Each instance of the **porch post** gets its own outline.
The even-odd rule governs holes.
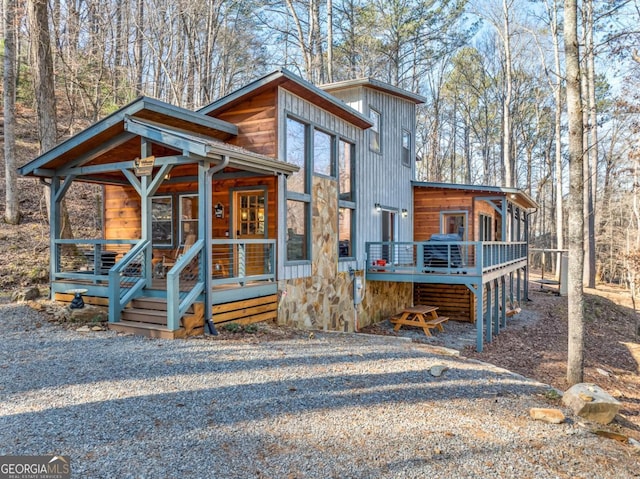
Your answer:
[[[494,318],[492,305],[493,289],[493,282],[491,281],[482,286],[483,295],[486,288],[487,292],[487,310],[486,333],[486,338],[489,343],[493,340],[494,330],[493,332]]]
[[[202,279],[205,285],[204,292],[204,310],[205,330],[211,324],[212,312],[212,277],[211,272],[212,250],[212,177],[209,173],[210,167],[210,161],[202,161],[198,163],[198,182],[199,204],[199,217],[203,220],[199,222],[199,229],[198,236],[205,241],[200,267],[202,274]],[[213,334],[215,331],[209,331]]]
[[[506,197],[505,197],[502,202],[502,222],[501,235],[502,233],[501,240],[503,242],[508,242],[507,234],[508,228],[507,230],[508,212],[508,201]]]
[[[60,211],[58,197],[58,192],[60,188],[60,178],[56,176],[51,178],[51,182],[49,190],[50,200],[50,281],[53,281],[58,270],[59,262],[60,261],[58,249],[55,240],[59,239],[60,233]],[[53,301],[54,297],[53,288],[51,288],[51,298]]]
[[[501,316],[501,323],[503,328],[505,328],[507,324],[506,307],[506,279],[503,274],[500,278],[501,300],[501,309],[502,307]]]
[[[494,310],[493,314],[494,324],[494,334],[497,335],[500,333],[500,325],[501,327],[500,318],[500,314],[499,291],[499,283],[497,278],[493,282],[493,291],[494,295],[493,300]]]
[[[484,291],[483,284],[479,283],[475,288],[476,302],[476,318],[477,340],[476,348],[478,352],[482,352],[483,348],[484,336],[484,325],[483,308],[484,304],[483,297]]]
[[[141,236],[142,240],[152,241],[152,214],[151,199],[149,185],[150,176],[142,176],[140,180],[141,182],[140,194],[141,200]],[[151,287],[152,283],[152,248],[147,248],[145,252],[144,269],[145,267],[144,275],[146,279],[146,287]],[[151,144],[142,138],[141,145],[141,158],[145,158],[151,155]]]
[[[529,216],[526,212],[524,215],[524,239],[525,245],[524,245],[526,260],[526,265],[524,269],[524,300],[529,301],[528,291],[529,287],[529,255],[528,251],[529,231]]]

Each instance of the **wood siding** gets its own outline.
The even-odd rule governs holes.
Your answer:
[[[462,285],[425,284],[417,283],[414,286],[414,305],[425,305],[438,306],[438,316],[447,316],[452,320],[468,322],[475,322],[475,297],[467,287]]]
[[[466,211],[468,214],[467,238],[470,240],[475,238],[474,200],[473,195],[469,192],[454,190],[441,190],[426,188],[414,187],[414,241],[425,241],[430,239],[431,235],[441,233],[441,224],[440,213],[444,211]]]
[[[216,117],[234,124],[238,127],[238,136],[228,140],[228,142],[255,152],[277,158],[277,121],[276,98],[277,90],[275,87],[249,98],[244,101],[234,105],[229,110],[217,113]]]

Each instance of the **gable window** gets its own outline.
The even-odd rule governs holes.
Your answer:
[[[160,196],[151,198],[152,222],[152,244],[160,246],[173,246],[173,205],[171,196]]]
[[[333,147],[333,137],[325,132],[315,129],[314,130],[313,158],[314,164],[314,173],[326,176],[335,177],[335,165]]]
[[[411,167],[411,134],[408,130],[402,129],[402,143],[401,158],[403,166]]]
[[[381,116],[379,112],[372,108],[370,108],[369,118],[373,124],[369,131],[369,146],[371,150],[378,153],[381,151],[381,147],[380,126]]]
[[[301,122],[291,118],[287,118],[286,123],[286,161],[300,167],[298,171],[290,175],[287,180],[287,190],[291,192],[305,193],[307,189],[306,159],[307,155],[307,125]]]

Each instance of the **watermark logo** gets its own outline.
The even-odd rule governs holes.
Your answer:
[[[0,479],[70,479],[71,475],[71,465],[69,456],[52,456],[0,456]]]

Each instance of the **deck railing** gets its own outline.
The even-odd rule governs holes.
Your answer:
[[[121,258],[134,246],[141,240],[117,239],[55,239],[54,244],[56,251],[51,280],[79,280],[83,281],[90,280],[95,283],[109,280],[109,271],[116,263]]]
[[[108,274],[109,284],[109,322],[116,322],[120,320],[120,316],[123,309],[144,287],[147,283],[146,270],[147,258],[151,258],[151,243],[148,241],[140,241],[131,250],[124,255],[122,259],[115,264],[110,270]]]
[[[424,242],[366,242],[367,264],[367,273],[436,274],[463,274],[479,276],[483,274],[527,259],[527,242],[509,242],[428,241]]]
[[[228,240],[212,240],[212,273],[213,285],[238,284],[242,285],[252,282],[275,281],[275,263],[276,241],[272,239],[230,239]]]
[[[200,266],[202,258],[204,254],[204,240],[197,240],[189,250],[178,258],[175,265],[171,268],[167,274],[167,329],[174,331],[180,328],[180,319],[203,292],[205,287],[205,279]]]

